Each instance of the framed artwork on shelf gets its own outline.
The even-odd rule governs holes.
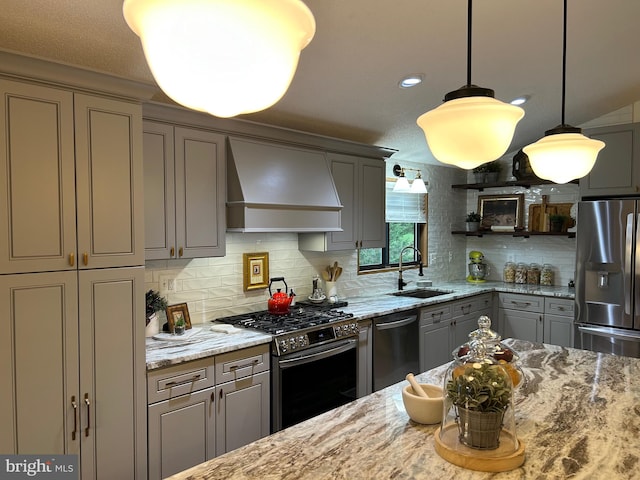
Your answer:
[[[176,324],[180,325],[181,322],[184,323],[184,329],[191,329],[192,327],[190,319],[188,307],[187,303],[180,303],[178,304],[171,305],[166,308],[166,313],[168,325],[169,332],[174,332],[175,326]]]
[[[269,284],[269,256],[268,252],[261,252],[257,253],[243,253],[243,287],[244,291],[247,291],[267,288]]]
[[[505,194],[503,195],[482,195],[478,196],[478,212],[481,216],[481,220],[480,229],[489,230],[493,227],[501,229],[505,228],[521,229],[523,222],[523,214],[524,194]]]

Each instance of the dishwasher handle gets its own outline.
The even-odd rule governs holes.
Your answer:
[[[378,330],[385,330],[389,329],[398,328],[408,325],[418,320],[417,314],[411,316],[405,317],[398,320],[388,322],[380,323],[375,323],[375,328]]]

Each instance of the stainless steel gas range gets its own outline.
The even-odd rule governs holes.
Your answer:
[[[231,324],[238,327],[251,328],[273,335],[271,375],[271,431],[275,432],[349,402],[356,398],[358,325],[351,314],[339,310],[346,302],[319,305],[308,303],[299,303],[291,308],[288,314],[278,315],[267,312],[260,312],[216,319],[217,321]]]

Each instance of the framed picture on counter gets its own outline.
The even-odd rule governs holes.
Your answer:
[[[523,214],[524,194],[506,194],[504,195],[482,195],[478,196],[478,212],[481,217],[481,221],[480,228],[489,230],[492,226],[501,227],[514,227],[514,229],[518,229],[522,227],[523,219]]]
[[[257,253],[243,253],[243,287],[245,291],[268,288],[269,282],[269,256],[268,252],[261,252]]]
[[[192,327],[187,303],[178,303],[180,304],[171,305],[166,308],[166,313],[169,330],[169,332],[173,332],[175,324],[181,320],[184,320],[185,329],[191,329]]]

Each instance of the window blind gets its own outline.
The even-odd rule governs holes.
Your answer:
[[[386,181],[386,221],[390,223],[426,223],[425,198],[425,194],[416,194],[404,192],[393,192],[394,182]]]

